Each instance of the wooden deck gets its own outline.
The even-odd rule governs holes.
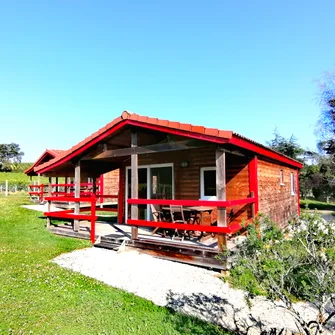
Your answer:
[[[197,238],[180,240],[180,238],[171,239],[171,237],[163,237],[158,234],[152,234],[152,228],[138,228],[138,240],[131,240],[131,226],[126,224],[120,224],[98,221],[96,224],[96,240],[95,247],[101,247],[116,250],[124,243],[127,248],[137,248],[143,252],[161,258],[217,269],[225,269],[223,262],[216,259],[219,252],[216,239],[208,237],[199,241]],[[71,224],[50,225],[49,230],[55,234],[65,236],[84,239],[90,239],[90,223],[85,221],[80,221],[80,228],[78,232],[74,232]]]

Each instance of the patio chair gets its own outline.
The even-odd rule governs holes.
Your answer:
[[[173,223],[186,223],[184,215],[183,206],[171,205],[170,206],[170,211],[171,219]],[[179,215],[181,217],[177,219],[176,218],[176,213],[178,213],[177,216]]]
[[[161,206],[157,205],[150,204],[151,211],[153,218],[154,221],[157,222],[166,221],[164,215],[163,211],[161,211]],[[161,227],[157,227],[153,230],[152,235],[154,235],[160,228]],[[166,231],[165,229],[162,235],[164,238],[166,235]]]
[[[190,216],[188,220],[185,220],[184,209],[183,211],[183,206],[179,205],[170,205],[170,211],[171,219],[173,223],[182,223],[184,224],[189,223],[193,223],[193,219],[194,220],[192,216]],[[182,239],[186,236],[190,237],[189,236],[188,231],[184,230],[183,232],[180,232],[180,230],[176,229],[173,237],[182,235]],[[177,220],[176,218],[177,216]]]

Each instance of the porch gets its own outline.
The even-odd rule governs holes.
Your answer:
[[[200,241],[197,238],[184,240],[167,238],[162,238],[161,234],[153,232],[152,228],[138,227],[138,240],[132,240],[131,235],[131,226],[127,224],[121,224],[110,222],[96,221],[95,226],[95,241],[94,246],[115,250],[126,248],[129,249],[140,249],[142,253],[150,254],[156,257],[172,260],[176,260],[183,263],[223,270],[226,269],[223,259],[217,259],[219,252],[216,238],[211,237]],[[73,230],[71,222],[52,225],[49,227],[49,231],[57,235],[90,240],[91,238],[91,222],[87,221],[81,221],[79,229],[77,232]],[[236,245],[237,241],[243,241],[243,236],[238,239],[232,239],[227,241],[227,246],[229,250],[233,249]]]

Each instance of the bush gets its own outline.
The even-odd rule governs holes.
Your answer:
[[[314,210],[312,209],[325,210],[330,210],[335,211],[335,204],[323,202],[315,200],[301,200],[300,203],[300,207],[303,209],[309,209]]]
[[[297,323],[304,334],[321,334],[335,317],[335,222],[327,222],[318,215],[314,214],[305,214],[290,223],[285,231],[281,231],[270,219],[259,217],[255,225],[248,226],[248,236],[242,244],[238,245],[234,254],[231,275],[231,282],[235,285],[246,290],[252,296],[256,294],[263,294],[273,301],[280,300],[288,311],[295,317]],[[316,307],[319,313],[318,318],[314,320],[307,320],[295,310],[293,303],[297,299],[306,300]]]

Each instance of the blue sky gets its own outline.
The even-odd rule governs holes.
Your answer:
[[[304,147],[315,148],[314,129],[320,110],[317,100],[317,81],[322,78],[324,72],[335,69],[334,19],[335,5],[334,1],[277,1],[187,1],[145,1],[103,1],[65,0],[51,1],[17,0],[0,3],[0,130],[0,143],[18,142],[25,153],[23,161],[34,161],[46,148],[67,149],[127,110],[150,116],[235,131],[262,143],[272,138],[276,127],[283,136],[295,135]]]

